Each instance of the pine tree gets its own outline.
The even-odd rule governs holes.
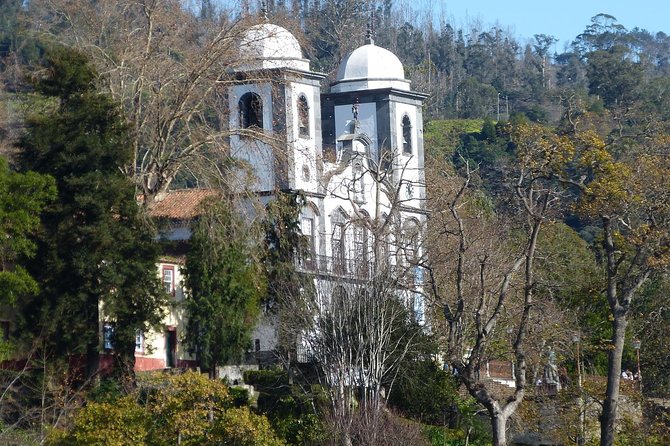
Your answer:
[[[85,57],[67,48],[51,49],[47,57],[47,76],[35,83],[36,90],[52,100],[48,111],[27,120],[27,133],[20,143],[23,169],[52,175],[56,179],[58,198],[42,215],[43,229],[38,244],[38,255],[30,270],[43,287],[39,296],[25,305],[26,322],[59,354],[85,354],[87,376],[91,377],[98,372],[100,307],[105,318],[115,323],[115,355],[120,366],[115,369],[133,382],[135,332],[160,321],[160,310],[164,303],[164,294],[160,292],[155,270],[157,251],[152,231],[141,222],[133,185],[120,169],[131,161],[132,153],[127,128],[116,106],[109,97],[98,93],[95,87],[96,73]]]

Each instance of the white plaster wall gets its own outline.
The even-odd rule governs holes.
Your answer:
[[[277,329],[278,331],[277,322],[277,316],[268,313],[264,313],[260,318],[258,323],[252,334],[252,348],[256,348],[254,343],[256,339],[260,340],[260,351],[273,351],[277,346]]]
[[[136,356],[140,356],[148,358],[157,359],[165,361],[167,356],[166,347],[165,332],[168,326],[172,326],[176,327],[177,335],[177,359],[193,359],[186,351],[183,345],[182,340],[184,333],[186,321],[184,317],[184,311],[180,305],[175,308],[170,308],[163,320],[161,324],[161,331],[151,331],[144,333],[144,347],[143,351],[136,351]],[[174,277],[175,291],[174,298],[177,303],[183,302],[184,296],[184,289],[183,282],[184,278],[181,264],[172,262],[159,262],[157,265],[157,273],[162,284],[162,272],[164,266],[174,267]]]
[[[401,197],[404,205],[419,208],[421,207],[425,198],[425,187],[423,179],[423,173],[420,167],[423,164],[418,155],[418,140],[423,138],[423,122],[419,119],[420,115],[416,106],[408,104],[398,103],[392,103],[394,110],[395,121],[396,140],[393,147],[397,147],[397,158],[396,169],[402,170],[402,179],[406,182],[410,182],[412,186],[412,194],[411,199],[407,193],[407,187],[403,186],[401,193]],[[412,138],[411,142],[412,152],[410,155],[403,152],[403,144],[402,119],[406,114],[409,118],[412,126],[411,130]]]
[[[291,170],[291,183],[297,189],[315,192],[318,186],[317,157],[316,145],[317,141],[317,131],[321,131],[317,123],[320,119],[320,93],[317,87],[300,83],[293,82],[287,90],[289,108],[290,112],[287,117],[290,127],[288,137],[294,148],[293,163]],[[299,137],[298,100],[301,94],[307,98],[309,109],[309,138]],[[309,173],[305,174],[306,168]]]

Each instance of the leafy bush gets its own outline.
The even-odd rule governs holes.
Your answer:
[[[52,431],[48,440],[49,446],[82,446],[95,445],[122,446],[130,444],[135,446],[200,445],[229,444],[239,446],[280,446],[286,444],[276,436],[265,417],[254,414],[246,407],[233,408],[234,401],[227,387],[221,381],[211,380],[193,371],[181,375],[163,376],[149,380],[144,389],[113,401],[91,402],[75,414],[68,429]]]
[[[442,425],[456,415],[457,383],[451,375],[441,369],[431,360],[425,360],[408,364],[400,373],[396,384],[393,388],[388,401],[397,409],[403,413],[415,419],[428,424]]]
[[[315,408],[321,407],[326,398],[320,386],[303,387],[289,384],[287,372],[277,370],[261,370],[259,371],[247,371],[244,375],[245,382],[254,386],[259,393],[258,404],[259,411],[267,415],[274,428],[275,432],[289,444],[314,444],[326,439],[320,414],[315,412]]]

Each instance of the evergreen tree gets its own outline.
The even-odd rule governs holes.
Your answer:
[[[34,256],[36,247],[30,236],[40,226],[39,214],[46,203],[55,196],[55,186],[53,178],[31,172],[23,174],[14,172],[10,169],[6,160],[0,156],[0,304],[15,304],[20,297],[36,293],[38,289],[38,285],[25,269],[25,262]]]
[[[216,367],[231,361],[237,361],[250,344],[251,334],[260,310],[260,300],[265,290],[265,280],[260,262],[256,256],[258,249],[254,236],[229,202],[209,201],[203,205],[204,212],[195,227],[191,240],[191,248],[187,257],[185,272],[188,295],[186,299],[186,310],[188,318],[185,342],[190,352],[195,355],[200,367],[210,371],[210,377],[216,377]]]
[[[127,128],[116,106],[109,97],[98,93],[95,87],[96,73],[84,56],[65,48],[51,49],[47,57],[47,76],[36,82],[36,90],[52,100],[46,112],[28,118],[26,134],[19,143],[23,168],[51,175],[56,179],[58,198],[42,215],[43,229],[38,244],[38,254],[30,270],[42,286],[41,294],[24,306],[26,322],[59,354],[85,354],[87,376],[92,377],[98,370],[100,308],[104,318],[115,324],[114,354],[119,366],[115,370],[133,382],[134,352],[136,332],[158,323],[165,296],[160,292],[155,270],[157,251],[151,230],[141,221],[133,184],[121,171],[121,167],[129,163],[132,155]]]

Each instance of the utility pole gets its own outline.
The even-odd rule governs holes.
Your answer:
[[[573,336],[573,341],[576,346],[576,360],[577,374],[578,396],[579,424],[579,431],[577,439],[577,446],[583,446],[585,442],[584,428],[585,420],[585,414],[583,397],[582,386],[582,372],[580,356],[580,343],[581,341],[579,333]]]
[[[498,91],[497,96],[497,122],[501,121],[500,120],[500,94]]]

